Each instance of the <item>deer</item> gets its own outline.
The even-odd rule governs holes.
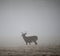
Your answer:
[[[35,42],[39,39],[38,38],[37,36],[26,36],[27,33],[22,33],[22,36],[27,46],[28,42],[30,46],[32,42],[34,42],[36,46],[37,44],[37,42]]]

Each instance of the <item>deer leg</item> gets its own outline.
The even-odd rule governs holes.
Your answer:
[[[36,46],[37,44],[36,40],[35,42],[34,42]]]
[[[27,46],[27,41],[26,44]]]
[[[30,45],[31,45],[30,41],[29,44]]]

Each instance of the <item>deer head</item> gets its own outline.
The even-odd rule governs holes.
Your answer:
[[[25,36],[27,33],[20,32],[22,33],[22,36]]]

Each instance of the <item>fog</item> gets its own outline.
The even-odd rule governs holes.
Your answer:
[[[60,42],[60,0],[0,0],[0,47],[3,46],[3,47],[6,46],[20,46],[25,45],[25,43],[21,35],[21,32],[27,32],[27,35],[37,35],[38,37],[38,42],[37,40],[39,46],[40,45],[48,45],[46,44],[50,45],[55,44],[53,45],[58,45]]]

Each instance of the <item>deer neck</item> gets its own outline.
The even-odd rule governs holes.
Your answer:
[[[24,40],[26,37],[27,36],[23,36]]]

